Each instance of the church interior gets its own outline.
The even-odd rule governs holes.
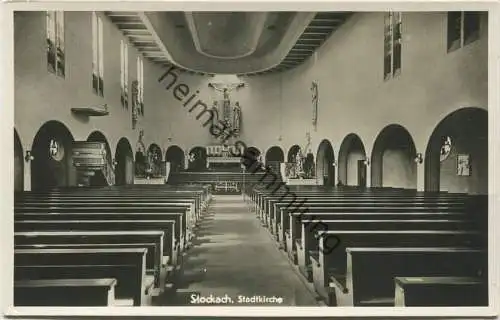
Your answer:
[[[339,12],[18,11],[14,12],[14,306],[130,307],[231,305],[236,306],[399,307],[488,307],[488,51],[488,11],[412,12]]]

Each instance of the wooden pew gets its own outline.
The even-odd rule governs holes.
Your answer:
[[[116,294],[117,298],[133,298],[134,306],[147,305],[151,303],[150,291],[153,286],[154,278],[146,275],[146,249],[140,249],[14,249],[15,280],[69,279],[80,278],[117,278]],[[16,269],[20,267],[26,268],[32,265],[31,271],[26,271],[19,276]]]
[[[164,255],[172,259],[172,264],[177,263],[178,250],[175,246],[175,239],[174,235],[175,225],[175,220],[140,220],[140,215],[131,218],[138,218],[125,220],[117,219],[103,219],[100,214],[95,214],[91,217],[87,216],[86,219],[78,219],[78,217],[72,217],[73,214],[60,215],[58,214],[51,215],[45,214],[43,218],[28,220],[19,220],[14,222],[14,232],[20,232],[43,231],[159,231],[164,232],[163,241],[159,250],[163,255],[156,257],[156,261],[162,261]],[[89,220],[93,217],[96,220]],[[53,218],[49,220],[45,218]]]
[[[101,207],[114,207],[119,208],[135,206],[159,208],[163,208],[178,212],[185,212],[186,216],[186,225],[191,227],[196,222],[194,204],[187,201],[176,201],[173,199],[168,199],[168,201],[162,201],[141,199],[137,199],[125,197],[121,199],[109,198],[97,199],[94,197],[87,200],[79,199],[75,201],[71,199],[61,199],[48,201],[43,199],[26,200],[14,204],[15,211],[24,209],[41,208],[56,208],[60,207],[71,208],[83,208],[100,206]]]
[[[87,306],[111,306],[115,305],[115,286],[117,282],[115,278],[103,278],[99,279],[65,279],[43,280],[20,280],[14,282],[14,306],[78,306],[82,307]]]
[[[49,203],[45,203],[41,201],[26,202],[15,204],[14,209],[15,212],[31,212],[34,210],[38,210],[49,209],[53,211],[60,209],[74,209],[74,212],[80,212],[77,210],[82,210],[84,211],[89,208],[104,208],[108,210],[111,208],[121,209],[135,207],[157,209],[164,209],[165,213],[172,212],[179,213],[183,213],[183,224],[187,227],[192,227],[195,222],[194,217],[190,216],[190,203],[180,203],[170,202],[162,203],[134,201],[130,199],[124,199],[121,201],[116,200],[112,201],[108,199],[101,200],[91,199],[92,200],[77,202],[73,202],[66,200],[60,200]]]
[[[172,270],[167,264],[170,258],[170,257],[162,255],[160,246],[153,242],[149,243],[128,243],[124,244],[118,243],[110,243],[90,244],[86,243],[76,244],[56,243],[42,244],[29,244],[15,245],[14,249],[80,249],[125,248],[143,248],[147,249],[146,258],[146,274],[155,276],[155,287],[158,291],[157,295],[165,290],[168,273]]]
[[[481,277],[487,281],[487,252],[484,250],[460,247],[381,247],[357,247],[353,248],[346,248],[347,262],[344,277],[331,277],[330,285],[333,289],[338,305],[355,306],[376,306],[378,301],[388,301],[390,306],[394,306],[394,278],[400,275],[411,276],[462,276]]]
[[[345,270],[347,263],[346,248],[357,247],[457,247],[463,246],[480,249],[484,247],[485,241],[484,235],[475,231],[422,230],[331,230],[318,232],[319,242],[319,249],[317,253],[310,252],[311,257],[314,287],[319,294],[326,299],[328,299],[328,289],[331,276],[338,278],[345,277]]]
[[[164,233],[161,231],[121,231],[115,232],[109,231],[105,232],[101,231],[60,231],[58,232],[18,232],[14,233],[14,238],[15,248],[67,248],[67,249],[76,247],[85,248],[147,248],[146,259],[146,274],[154,276],[154,280],[155,288],[162,293],[167,285],[167,276],[172,272],[172,267],[167,265],[171,257],[163,255],[163,241]],[[154,251],[150,251],[148,245],[142,245],[145,243],[154,243]],[[153,265],[147,262],[153,260]]]
[[[175,221],[174,232],[167,234],[171,237],[174,237],[174,247],[177,248],[177,243],[182,251],[186,245],[187,240],[186,235],[188,230],[185,224],[185,216],[182,212],[178,212],[177,209],[134,206],[126,207],[104,207],[100,206],[80,208],[76,208],[60,206],[49,208],[15,208],[15,221],[25,220],[31,213],[30,219],[36,217],[37,220],[47,219],[76,219],[81,216],[83,220],[94,220],[98,219],[105,220],[128,220],[137,219],[160,220],[171,220]],[[65,218],[53,218],[56,216]],[[176,258],[175,254],[172,258]],[[164,239],[169,241],[171,239]],[[148,218],[145,218],[147,214]]]
[[[305,220],[301,221],[301,236],[296,242],[298,266],[303,275],[310,281],[312,281],[312,273],[310,255],[310,251],[318,251],[319,242],[317,240],[315,231],[340,230],[458,230],[464,230],[471,227],[470,221],[462,220],[440,219],[412,219],[404,214],[397,216],[389,216],[393,219],[355,219],[361,215],[349,215],[346,220],[342,219],[314,220]]]
[[[265,196],[261,197],[256,205],[256,211],[263,222],[269,221],[271,212],[274,205],[279,204],[285,207],[295,207],[299,205],[304,208],[316,203],[320,203],[327,204],[331,202],[343,202],[376,201],[382,201],[386,202],[389,200],[394,203],[402,203],[410,201],[414,202],[445,201],[451,204],[464,204],[468,198],[466,195],[458,194],[419,194],[404,192],[397,192],[375,193],[363,191],[350,192],[335,191],[321,194],[313,193],[306,193],[302,192],[297,194],[293,197],[275,196]]]
[[[433,206],[437,207],[441,206],[445,206],[449,208],[464,208],[467,203],[463,197],[457,198],[451,198],[419,197],[411,196],[403,197],[399,195],[395,196],[379,196],[375,197],[371,196],[367,197],[360,194],[354,197],[347,195],[340,197],[335,196],[309,197],[304,198],[305,202],[297,208],[297,212],[302,208],[311,209],[315,207],[327,207],[332,205],[339,206],[360,206],[363,204],[384,204],[389,207],[412,204],[416,206],[419,205]],[[263,216],[262,219],[264,224],[270,227],[271,232],[276,232],[276,224],[281,222],[279,214],[279,209],[284,208],[293,209],[297,207],[288,201],[274,198],[267,198],[262,212]]]
[[[362,209],[358,208],[328,208],[328,212],[311,212],[302,214],[300,213],[289,213],[289,229],[284,231],[284,235],[286,246],[285,248],[291,260],[297,263],[297,240],[301,239],[302,226],[301,221],[310,220],[339,220],[343,219],[348,220],[444,220],[448,219],[453,220],[458,220],[465,219],[466,215],[464,212],[450,212],[446,211],[438,212],[431,209],[428,211],[424,208],[417,209],[409,207],[393,208],[386,209],[384,208],[373,208],[368,206]]]
[[[449,307],[458,306],[462,307],[469,306],[471,307],[488,306],[488,282],[484,278],[472,277],[419,277],[397,277],[394,279],[395,283],[395,307]]]
[[[288,227],[288,212],[304,213],[311,212],[328,212],[330,208],[337,207],[358,207],[369,206],[378,207],[383,206],[389,208],[409,206],[417,208],[425,207],[434,210],[439,210],[468,211],[465,203],[453,203],[448,200],[434,200],[432,199],[424,201],[409,198],[397,200],[393,199],[365,199],[361,198],[354,200],[331,199],[327,202],[309,202],[305,205],[298,208],[294,207],[290,207],[286,204],[282,203],[275,203],[269,215],[267,215],[268,219],[265,223],[269,228],[272,233],[276,235],[278,242],[282,235],[278,232],[283,228],[283,224]]]
[[[122,204],[139,203],[143,205],[158,206],[166,206],[177,207],[181,209],[188,207],[188,215],[189,221],[196,221],[201,215],[201,206],[200,201],[197,197],[181,196],[166,196],[161,194],[149,195],[126,194],[118,195],[102,193],[96,194],[90,192],[80,195],[63,194],[61,195],[17,195],[15,198],[15,206],[22,205],[33,204],[46,205],[51,206],[63,203],[78,205],[86,205],[86,203],[96,203]]]

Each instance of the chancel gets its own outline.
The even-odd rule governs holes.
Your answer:
[[[174,306],[241,305],[341,307],[488,306],[488,142],[488,11],[413,12],[333,12],[16,11],[14,15],[14,289],[14,306]]]

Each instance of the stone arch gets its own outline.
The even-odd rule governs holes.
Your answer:
[[[76,185],[76,170],[73,165],[72,154],[72,144],[74,140],[73,136],[69,129],[61,122],[52,120],[43,124],[38,131],[33,140],[31,153],[33,157],[31,164],[31,189],[44,191],[53,188]]]
[[[372,152],[371,161],[371,177],[372,187],[387,187],[413,189],[417,189],[417,163],[415,162],[416,150],[413,138],[406,128],[397,124],[391,124],[382,129],[375,141]]]
[[[364,145],[360,137],[356,134],[350,132],[343,140],[340,147],[338,157],[338,180],[340,184],[345,185],[365,187],[367,179],[366,174],[366,166],[365,162],[366,158],[366,154]]]
[[[190,158],[188,166],[188,170],[193,171],[204,171],[206,170],[207,162],[207,152],[205,147],[199,146],[197,146],[192,148],[189,152],[190,157],[193,156],[193,157],[192,161]]]
[[[91,132],[87,138],[86,142],[101,142],[105,144],[106,156],[107,161],[111,164],[113,163],[111,150],[107,139],[105,135],[100,131],[96,130],[96,131]],[[103,186],[108,185],[108,183],[103,175],[99,174],[96,174],[90,177],[90,185],[93,186]]]
[[[488,112],[484,109],[473,107],[466,107],[454,111],[441,120],[435,128],[429,139],[425,154],[425,191],[441,191],[477,194],[488,194]],[[451,148],[441,156],[442,143],[448,136],[451,141]],[[459,166],[460,161],[468,157],[469,161],[469,166]]]
[[[316,159],[316,175],[318,178],[323,180],[323,185],[328,186],[335,186],[335,166],[334,168],[335,157],[333,148],[330,142],[326,138],[319,143]]]
[[[278,146],[271,146],[267,151],[265,157],[265,162],[266,166],[268,166],[272,168],[273,172],[279,173],[280,171],[280,166],[283,161],[284,163],[284,153],[282,149]]]
[[[295,157],[297,153],[301,151],[301,147],[298,145],[294,145],[292,146],[291,146],[287,154],[287,162],[291,163],[295,162]]]
[[[115,179],[116,185],[134,184],[134,156],[131,145],[128,139],[123,136],[118,142],[116,149],[115,156]]]
[[[176,145],[171,145],[173,146],[169,146],[165,154],[165,160],[166,162],[170,162],[170,172],[179,172],[184,170],[185,166],[185,157],[184,152],[180,147]]]

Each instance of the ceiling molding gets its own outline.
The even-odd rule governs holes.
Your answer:
[[[234,17],[229,16],[237,13],[203,13],[205,16],[195,16],[202,13],[185,12],[138,12],[113,11],[105,13],[140,54],[154,63],[162,65],[175,65],[179,68],[194,74],[235,74],[252,76],[286,71],[302,64],[310,58],[318,49],[352,14],[351,12],[323,12],[311,13],[303,12],[245,13],[239,12],[240,16]],[[201,30],[203,24],[211,25],[216,20],[211,31]],[[218,22],[217,19],[226,19]],[[222,30],[227,34],[221,34]]]

